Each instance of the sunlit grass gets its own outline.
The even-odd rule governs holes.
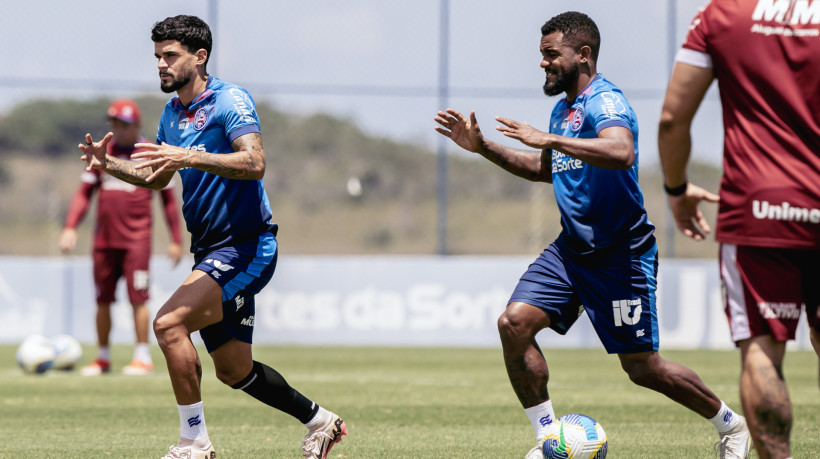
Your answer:
[[[521,458],[534,443],[532,429],[507,380],[500,349],[431,349],[270,347],[255,347],[255,358],[277,368],[299,391],[344,417],[351,434],[331,452],[330,458]],[[151,377],[129,377],[113,374],[97,378],[83,378],[76,372],[50,372],[43,376],[24,375],[16,366],[13,345],[0,347],[0,458],[146,458],[161,456],[178,437],[178,415],[161,355],[154,349],[159,371]],[[614,357],[597,350],[545,350],[550,366],[550,392],[558,415],[577,411],[596,418],[609,434],[609,458],[711,458],[717,436],[713,428],[701,418],[660,395],[631,384]],[[207,356],[201,351],[205,368],[203,391],[207,428],[221,458],[299,457],[299,445],[305,430],[297,421],[217,382]],[[811,351],[788,354],[786,373],[794,406],[793,455],[800,458],[816,457],[820,446],[820,400],[817,383],[817,359]],[[663,352],[664,356],[695,369],[709,386],[734,408],[739,409],[737,381],[739,369],[738,354],[733,351]],[[130,348],[114,347],[115,367],[121,368],[130,356]]]

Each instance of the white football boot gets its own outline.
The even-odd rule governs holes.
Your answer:
[[[302,454],[304,458],[317,459],[326,459],[328,453],[334,444],[342,441],[342,436],[348,434],[346,425],[342,419],[331,412],[326,412],[330,415],[322,422],[310,429],[306,435],[302,443]]]
[[[170,451],[160,459],[216,459],[216,454],[214,449],[212,443],[208,442],[207,446],[201,448],[196,445],[181,446],[177,445],[170,446]]]
[[[744,417],[739,416],[739,422],[734,428],[727,432],[720,434],[720,440],[716,445],[720,459],[744,459],[748,458],[749,453],[752,441],[748,427]]]

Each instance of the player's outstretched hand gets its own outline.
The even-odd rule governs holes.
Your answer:
[[[542,150],[549,147],[548,142],[548,134],[534,128],[526,122],[521,122],[498,116],[494,118],[503,125],[497,126],[497,130],[506,136],[515,139],[532,148]]]
[[[439,111],[434,119],[440,126],[435,127],[436,131],[454,141],[457,145],[466,150],[476,153],[480,151],[484,146],[484,138],[481,132],[476,119],[474,110],[470,112],[469,119],[454,109],[448,109],[445,111]]]
[[[100,142],[94,142],[92,137],[88,132],[85,137],[85,143],[78,144],[78,148],[83,154],[81,160],[87,163],[86,171],[90,171],[93,169],[105,169],[107,162],[106,156],[107,150],[107,145],[113,136],[113,132],[109,132]]]
[[[703,214],[698,207],[701,200],[715,203],[719,202],[719,196],[708,191],[696,185],[690,183],[687,187],[685,193],[679,196],[669,196],[669,206],[678,227],[685,236],[698,240],[703,240],[711,230]]]
[[[134,148],[144,150],[131,155],[132,159],[145,159],[135,166],[135,169],[152,168],[153,173],[146,178],[146,182],[150,183],[161,174],[169,172],[173,172],[189,166],[190,156],[194,153],[190,149],[169,145],[164,142],[162,144],[144,143],[136,143]]]

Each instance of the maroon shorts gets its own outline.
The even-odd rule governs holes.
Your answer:
[[[93,274],[97,293],[96,298],[98,303],[112,303],[116,300],[115,295],[117,283],[120,277],[125,276],[130,303],[135,304],[143,304],[149,299],[149,287],[150,279],[149,275],[150,247],[145,246],[126,249],[93,249]]]
[[[805,310],[808,324],[811,328],[820,330],[820,259],[820,250],[796,250],[732,245],[723,243],[720,247],[720,269],[725,298],[726,311],[733,342],[737,342],[755,336],[770,335],[777,341],[794,340],[801,311]]]

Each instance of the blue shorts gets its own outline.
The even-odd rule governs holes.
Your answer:
[[[579,256],[570,251],[559,239],[548,247],[530,266],[521,278],[511,297],[510,302],[522,302],[545,309],[550,319],[550,327],[563,336],[585,310],[597,334],[608,353],[633,353],[659,350],[658,323],[656,311],[657,246],[652,239],[648,249],[632,250],[627,242],[590,255]]]
[[[278,252],[278,246],[275,236],[270,233],[263,233],[258,239],[216,249],[210,252],[205,252],[196,256],[194,269],[200,270],[210,275],[222,288],[222,301],[223,319],[219,322],[208,326],[200,330],[200,335],[209,353],[215,350],[232,339],[251,343],[254,325],[255,307],[254,295],[260,292],[271,279],[276,267]]]

